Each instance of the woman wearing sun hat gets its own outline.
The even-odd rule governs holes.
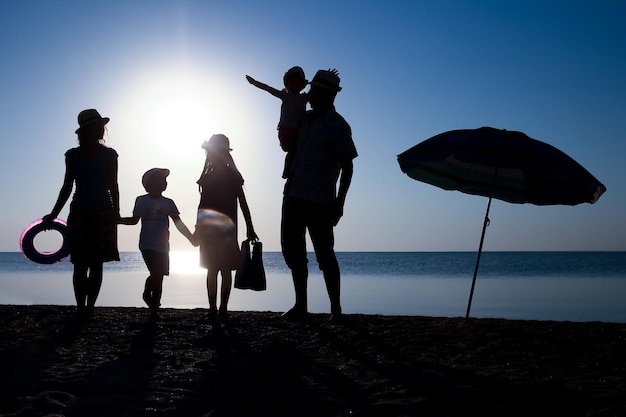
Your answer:
[[[44,221],[50,221],[58,216],[71,194],[75,183],[75,189],[70,206],[68,218],[68,233],[70,244],[70,261],[74,264],[73,283],[78,315],[92,316],[95,304],[102,283],[103,263],[110,261],[119,261],[116,227],[119,216],[118,161],[118,155],[115,150],[104,145],[103,137],[106,125],[110,119],[102,116],[94,109],[87,109],[80,112],[78,116],[79,127],[75,132],[78,136],[78,147],[69,149],[65,154],[65,171],[64,180],[55,205],[50,214],[44,216]]]
[[[232,271],[239,266],[239,251],[237,237],[237,206],[240,206],[246,223],[248,239],[257,239],[252,222],[250,212],[243,189],[244,179],[238,170],[230,153],[231,149],[228,137],[222,134],[215,134],[201,146],[206,152],[205,163],[200,177],[198,181],[200,196],[195,236],[200,246],[200,262],[202,267],[207,269],[207,290],[211,315],[217,314],[217,275],[221,272],[222,280],[219,312],[223,315],[227,315],[227,306],[232,286]]]

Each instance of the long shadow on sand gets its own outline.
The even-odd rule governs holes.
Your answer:
[[[443,415],[466,416],[524,416],[585,415],[580,397],[556,385],[523,385],[477,375],[471,372],[422,361],[405,353],[398,345],[387,343],[384,333],[374,332],[360,321],[347,319],[342,325],[329,325],[324,317],[317,317],[305,324],[287,323],[276,317],[265,316],[253,322],[244,317],[236,317],[226,322],[215,320],[206,329],[207,333],[192,342],[196,347],[215,353],[194,365],[201,370],[201,377],[188,385],[187,396],[177,404],[178,411],[191,414],[198,413],[224,417],[237,416],[436,416]],[[252,325],[263,329],[262,333],[250,332]]]
[[[129,326],[131,330],[123,333],[130,333],[130,341],[126,349],[122,349],[114,356],[103,355],[94,357],[95,362],[99,362],[98,366],[86,373],[74,389],[72,393],[76,400],[65,415],[69,417],[106,415],[117,416],[127,414],[129,410],[134,410],[132,415],[138,415],[150,409],[145,404],[149,404],[154,391],[155,382],[154,377],[156,365],[161,361],[160,356],[154,352],[155,341],[158,330],[154,323],[148,322]],[[103,339],[101,343],[108,343]],[[125,337],[120,333],[121,338]]]
[[[228,320],[206,317],[206,310],[163,310],[161,322],[150,324],[147,309],[125,308],[97,309],[97,318],[83,326],[70,325],[65,306],[35,306],[19,308],[0,306],[0,401],[0,415],[173,416],[256,417],[397,416],[547,416],[620,415],[624,401],[619,399],[619,356],[593,357],[597,366],[584,369],[576,375],[584,386],[604,390],[592,394],[566,383],[569,373],[563,371],[572,358],[585,365],[590,359],[585,352],[600,340],[614,352],[623,352],[622,325],[578,326],[587,333],[574,333],[570,325],[477,321],[472,325],[461,320],[348,315],[341,325],[328,324],[328,315],[313,315],[307,323],[291,323],[281,320],[276,312],[234,312]],[[535,359],[564,353],[566,359],[553,369],[557,378],[533,377],[534,365],[526,366],[522,357],[533,358],[532,352],[517,355],[518,347],[535,351]],[[538,330],[548,335],[552,330],[559,335],[583,339],[590,330],[593,334],[582,349],[562,347],[551,338],[531,339]],[[602,389],[596,374],[613,378],[616,383]],[[524,332],[519,337],[510,332]]]

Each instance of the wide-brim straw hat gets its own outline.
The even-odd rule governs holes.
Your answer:
[[[78,120],[79,128],[74,132],[77,133],[83,128],[87,126],[95,123],[99,123],[103,126],[107,124],[111,120],[107,117],[102,117],[96,109],[87,109],[80,112],[78,116]]]
[[[212,149],[226,151],[232,151],[232,148],[230,148],[230,142],[228,137],[222,134],[214,134],[209,140],[204,142],[201,146],[203,149],[208,150]]]

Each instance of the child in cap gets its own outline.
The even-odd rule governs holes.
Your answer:
[[[297,144],[299,126],[303,116],[306,111],[306,105],[308,100],[307,93],[301,92],[306,86],[308,82],[305,77],[303,69],[298,66],[294,66],[287,71],[284,75],[283,80],[285,88],[283,90],[279,90],[258,81],[247,75],[246,78],[249,83],[268,92],[282,101],[280,117],[278,127],[278,136],[281,148],[286,152],[285,163],[282,178],[288,178],[290,167]]]
[[[132,217],[121,217],[118,223],[128,225],[136,225],[141,218],[141,229],[139,241],[139,248],[150,274],[146,280],[143,299],[150,309],[152,319],[158,319],[157,315],[162,293],[162,284],[164,276],[169,274],[169,218],[171,217],[176,228],[196,247],[194,236],[180,218],[180,214],[174,201],[161,195],[167,187],[166,177],[171,173],[168,169],[152,168],[145,173],[142,178],[142,183],[148,194],[139,196],[136,198]]]

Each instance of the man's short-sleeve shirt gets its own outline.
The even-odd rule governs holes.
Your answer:
[[[313,118],[313,111],[308,111],[305,115],[300,130],[297,148],[290,175],[285,187],[285,193],[288,197],[292,197],[319,204],[326,204],[334,202],[336,195],[336,189],[342,163],[351,161],[358,156],[353,140],[350,126],[341,115],[336,112],[334,108],[319,117]]]

